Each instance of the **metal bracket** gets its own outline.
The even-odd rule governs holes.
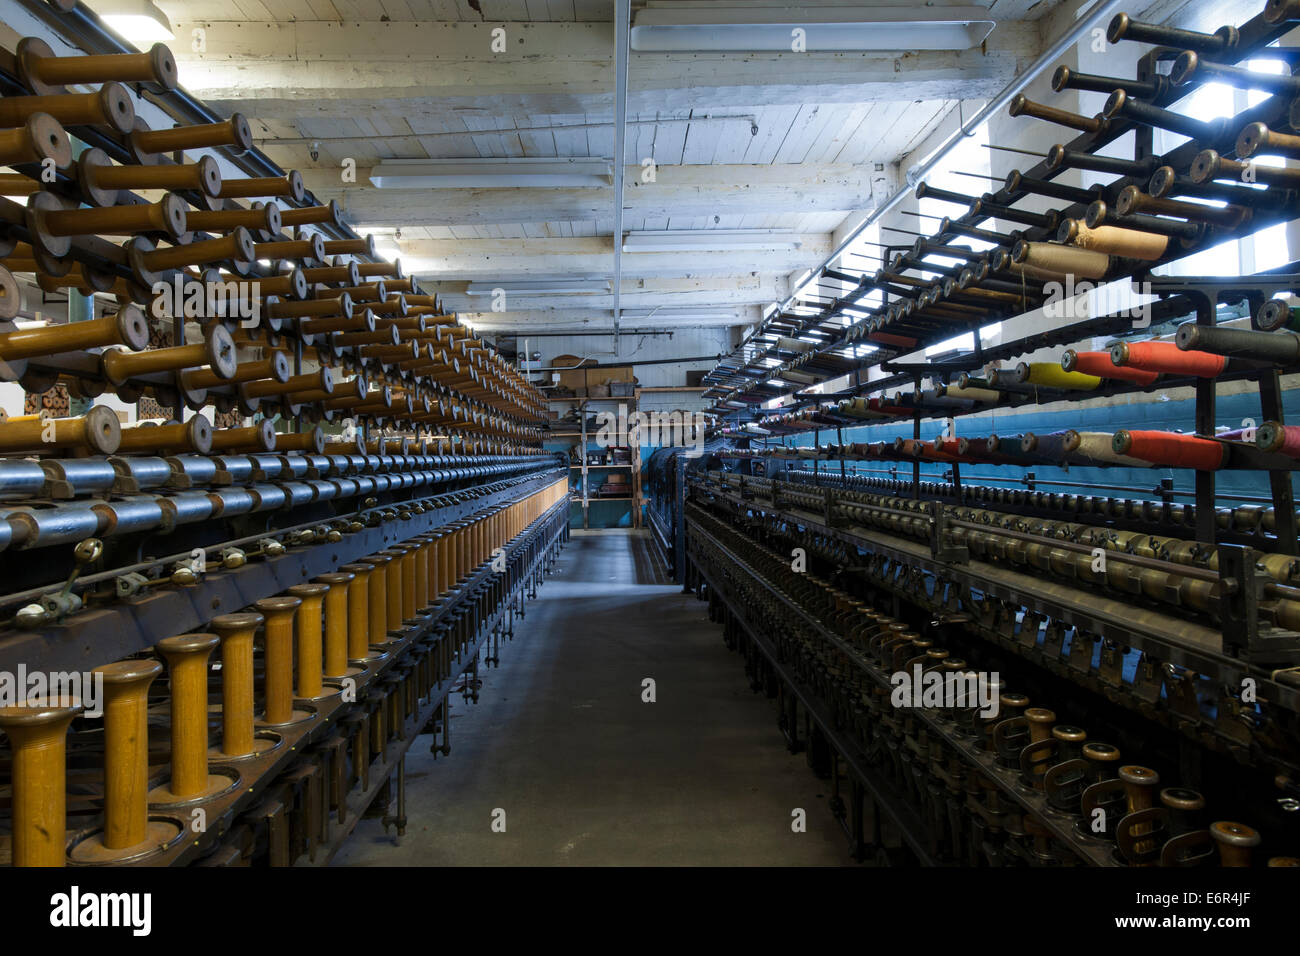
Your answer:
[[[940,501],[934,500],[928,502],[928,511],[931,519],[930,530],[930,543],[931,555],[934,559],[952,563],[966,563],[969,559],[969,552],[966,546],[950,544],[951,531],[948,526],[949,518],[946,509]]]
[[[1257,564],[1258,553],[1253,549],[1242,545],[1222,544],[1217,550],[1219,579],[1218,585],[1220,622],[1224,652],[1253,663],[1300,663],[1300,635],[1274,627],[1260,624],[1259,607],[1268,578],[1259,572]]]

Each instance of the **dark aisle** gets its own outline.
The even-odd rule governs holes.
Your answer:
[[[364,821],[334,862],[353,865],[621,865],[835,865],[849,862],[847,846],[827,808],[828,790],[810,771],[803,756],[787,754],[770,701],[750,692],[739,658],[724,648],[719,627],[708,623],[704,604],[664,582],[644,536],[627,531],[577,532],[501,655],[501,668],[483,671],[481,703],[467,707],[453,697],[452,756],[434,760],[423,737],[408,754],[407,836],[396,849],[377,821]],[[791,832],[791,812],[806,809],[808,833]],[[656,681],[657,703],[642,702],[642,680]],[[505,810],[506,833],[492,832],[493,812]]]

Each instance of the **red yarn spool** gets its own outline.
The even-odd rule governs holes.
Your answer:
[[[1227,461],[1228,445],[1198,436],[1158,431],[1134,431],[1122,430],[1115,433],[1112,444],[1115,452],[1166,466],[1192,468],[1205,471],[1219,470]]]
[[[1109,352],[1101,351],[1075,352],[1072,366],[1068,369],[1103,378],[1130,381],[1145,385],[1154,383],[1159,376],[1159,372],[1146,370],[1141,368],[1114,366]]]
[[[1215,378],[1223,372],[1227,365],[1227,357],[1199,351],[1182,351],[1174,342],[1152,341],[1116,344],[1111,354],[1114,359],[1117,350],[1125,353],[1124,367],[1163,373],[1209,378]]]

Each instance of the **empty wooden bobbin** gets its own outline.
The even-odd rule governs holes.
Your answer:
[[[263,681],[264,711],[262,721],[266,726],[279,727],[305,721],[314,718],[314,712],[304,709],[295,709],[293,691],[293,653],[294,617],[302,600],[291,596],[277,596],[258,601],[255,605],[256,610],[265,616],[264,643],[264,670]]]
[[[29,115],[24,123],[14,128],[0,130],[0,165],[11,166],[28,163],[39,164],[49,160],[57,169],[67,169],[72,163],[71,141],[62,125],[53,117],[45,113],[37,112]]]
[[[11,860],[14,867],[63,867],[66,862],[66,735],[70,722],[84,710],[82,704],[64,700],[49,701],[0,708],[0,729],[8,737],[12,751],[12,838]]]
[[[316,700],[334,694],[336,690],[325,692],[323,682],[323,639],[322,626],[323,602],[329,587],[325,584],[308,583],[290,587],[287,593],[301,601],[296,617],[297,655],[297,685],[295,698],[305,700]]]
[[[121,428],[116,414],[105,406],[96,405],[81,417],[59,419],[34,416],[0,422],[0,453],[13,453],[17,452],[44,453],[72,450],[88,454],[111,455],[118,450],[121,438]]]
[[[347,635],[347,656],[349,661],[355,664],[362,665],[384,659],[387,655],[376,647],[372,647],[370,641],[371,627],[369,603],[369,578],[374,567],[364,561],[341,566],[340,571],[354,575],[347,587],[348,630]]]
[[[145,423],[122,429],[119,452],[165,454],[190,452],[198,454],[208,454],[212,449],[213,428],[210,420],[203,413],[196,413],[193,417],[182,423],[152,424]]]
[[[224,326],[215,324],[205,329],[205,340],[194,344],[134,352],[120,348],[105,349],[100,358],[105,377],[116,386],[131,378],[156,373],[208,366],[216,377],[227,380],[237,372],[237,354],[231,334]]]
[[[362,668],[349,666],[349,607],[350,585],[356,577],[353,572],[342,570],[317,576],[315,582],[328,588],[324,601],[324,631],[323,674],[326,679],[336,680],[362,673]]]
[[[143,284],[152,287],[168,272],[222,261],[249,262],[255,260],[254,242],[248,230],[239,226],[225,236],[157,249],[151,241],[137,236],[127,247],[127,260],[137,279]]]
[[[265,621],[264,615],[253,612],[239,612],[216,617],[208,626],[219,637],[221,650],[222,722],[222,743],[208,755],[217,760],[236,760],[255,756],[279,745],[279,737],[266,731],[255,732],[254,636]]]
[[[170,702],[171,774],[168,782],[150,792],[149,803],[156,806],[186,804],[207,799],[228,791],[238,784],[238,778],[221,773],[209,773],[208,761],[208,660],[220,640],[215,634],[193,633],[166,638],[156,644],[155,649],[168,664]]]
[[[229,452],[269,452],[277,449],[277,436],[274,430],[273,422],[269,419],[262,419],[256,425],[226,429],[214,429],[212,436],[212,451],[216,453]]]
[[[383,647],[391,642],[388,611],[389,605],[389,587],[390,567],[394,559],[390,555],[383,552],[361,558],[360,563],[369,565],[372,569],[368,579],[369,645]]]
[[[137,159],[143,162],[154,154],[176,152],[192,149],[219,147],[229,147],[241,152],[253,147],[251,128],[246,118],[241,113],[235,113],[227,120],[214,123],[183,126],[157,130],[135,129],[130,133],[130,145]]]
[[[282,177],[256,177],[223,181],[218,195],[222,198],[252,198],[287,197],[299,203],[303,200],[305,193],[301,174],[295,170]]]
[[[104,684],[104,825],[75,842],[69,851],[69,860],[81,864],[95,864],[132,862],[164,849],[179,839],[184,831],[176,821],[150,816],[148,812],[148,689],[163,669],[159,662],[150,660],[127,660],[96,668],[94,673],[102,676]]]
[[[65,126],[107,126],[119,133],[128,133],[135,124],[135,112],[130,95],[121,83],[111,82],[105,84],[96,92],[4,97],[0,99],[0,127],[22,126],[31,115],[46,112]]]
[[[115,314],[106,315],[100,318],[40,327],[0,331],[0,360],[9,365],[27,359],[114,345],[121,345],[132,351],[141,351],[148,346],[148,327],[142,310],[134,305],[126,305]]]
[[[57,56],[47,42],[35,37],[25,37],[18,42],[15,51],[19,75],[26,86],[38,94],[55,93],[70,85],[94,85],[114,81],[146,84],[156,93],[175,89],[178,81],[176,63],[169,49],[161,43],[153,45],[147,52],[89,55]]]

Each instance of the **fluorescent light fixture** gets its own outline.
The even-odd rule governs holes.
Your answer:
[[[650,252],[757,250],[795,250],[802,246],[802,238],[797,233],[765,229],[654,230],[629,232],[624,239],[622,251],[626,253]]]
[[[620,311],[621,320],[626,322],[641,321],[665,321],[678,322],[689,321],[700,322],[733,321],[740,324],[746,320],[740,309],[733,308],[695,309],[683,307],[672,308],[640,309],[624,309]]]
[[[974,6],[936,7],[911,6],[879,7],[845,5],[800,7],[784,3],[747,0],[740,2],[700,2],[681,0],[667,3],[651,1],[635,14],[630,35],[631,49],[642,52],[771,52],[826,51],[885,51],[964,50],[978,46],[996,26],[985,8]]]
[[[469,296],[492,296],[500,289],[507,295],[549,295],[572,294],[606,294],[612,291],[612,283],[609,279],[569,278],[570,279],[509,281],[495,282],[472,282],[467,285],[465,294]]]
[[[167,15],[150,0],[109,0],[95,6],[96,11],[106,24],[125,39],[139,47],[174,40],[175,36]]]
[[[513,158],[388,160],[373,168],[370,175],[371,184],[379,188],[416,189],[429,188],[524,188],[547,187],[600,187],[612,184],[612,160],[588,157],[565,158],[524,157]]]

